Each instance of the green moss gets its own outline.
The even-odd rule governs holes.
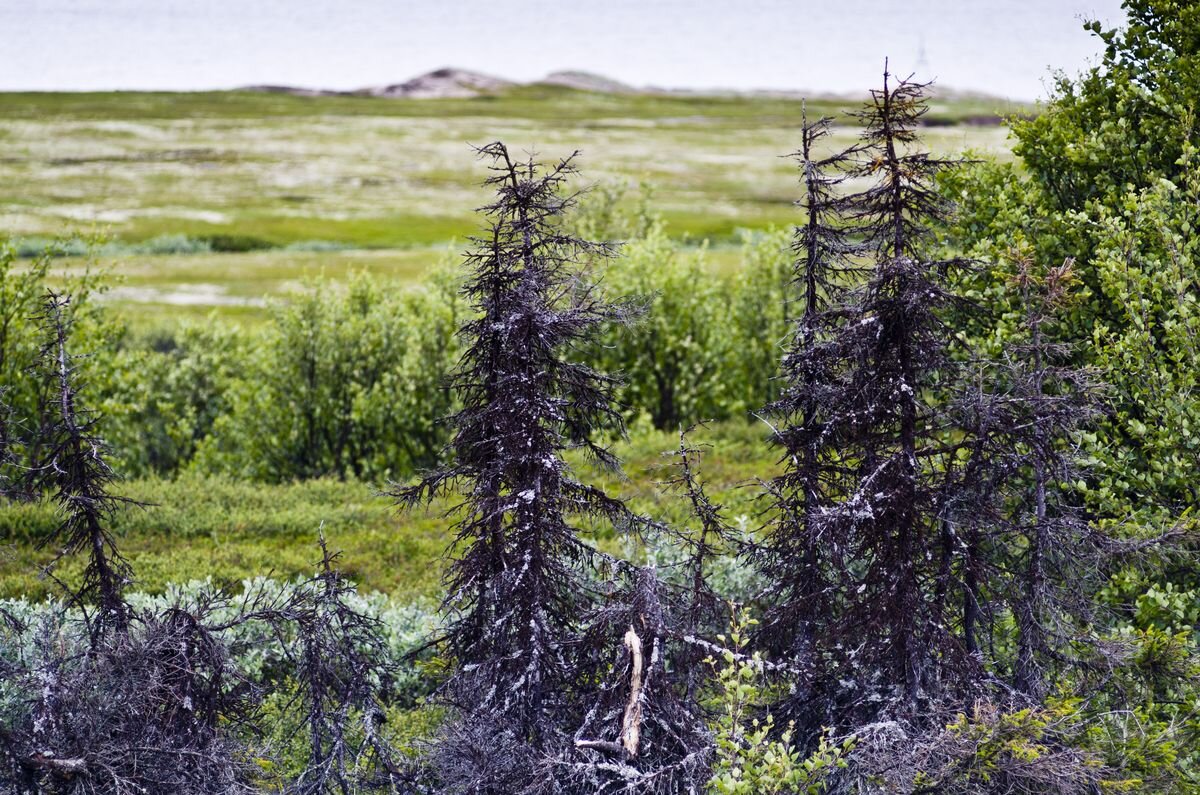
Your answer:
[[[224,478],[183,477],[177,480],[138,480],[119,483],[117,492],[145,505],[124,511],[113,520],[123,552],[135,566],[138,590],[157,593],[170,584],[210,576],[219,582],[235,583],[262,574],[287,579],[311,573],[314,540],[321,525],[332,546],[343,552],[342,567],[365,590],[381,590],[403,600],[440,594],[442,558],[450,539],[447,504],[402,514],[371,485],[333,480],[319,480],[275,486],[232,481]],[[773,470],[773,456],[762,443],[762,427],[733,421],[699,432],[697,441],[714,443],[714,452],[702,469],[715,494],[729,505],[731,517],[754,515],[753,490],[740,486]],[[574,461],[583,473],[629,499],[635,509],[663,519],[686,522],[686,508],[676,496],[665,493],[659,484],[671,476],[664,454],[678,444],[675,435],[644,429],[615,447],[626,462],[627,479],[591,471],[583,461]],[[7,546],[0,562],[0,598],[23,596],[41,598],[54,593],[54,583],[37,575],[53,557],[53,550],[38,550],[37,541],[47,536],[58,520],[49,504],[0,504],[0,534]],[[57,567],[57,575],[71,581],[79,574],[79,561],[67,558]],[[606,550],[628,549],[610,530],[596,528]]]

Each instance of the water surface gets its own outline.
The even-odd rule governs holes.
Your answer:
[[[875,85],[885,54],[898,69],[957,88],[980,90],[1020,99],[1042,97],[1050,66],[1079,71],[1098,50],[1097,41],[1081,29],[1081,18],[1120,20],[1119,0],[587,0],[93,0],[0,0],[0,29],[5,33],[0,55],[0,90],[185,89],[224,88],[260,82],[347,89],[396,82],[440,66],[453,65],[526,81],[560,69],[585,69],[637,85],[703,88],[765,88],[844,92]]]

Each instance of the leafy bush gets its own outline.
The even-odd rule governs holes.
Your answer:
[[[854,747],[853,738],[832,743],[826,735],[821,736],[812,752],[805,757],[793,739],[793,724],[778,730],[769,711],[760,719],[762,690],[760,684],[765,667],[760,651],[749,652],[749,631],[759,622],[734,609],[729,634],[716,638],[725,647],[719,659],[708,658],[715,674],[717,715],[714,726],[716,758],[708,788],[715,795],[820,795],[828,790],[831,777],[847,766],[846,757]]]
[[[168,336],[140,345],[125,345],[110,354],[102,381],[104,400],[100,407],[108,417],[109,439],[118,454],[123,468],[129,475],[174,474],[189,466],[203,441],[209,436],[218,417],[230,411],[230,391],[243,373],[243,364],[248,357],[248,341],[229,326],[212,322],[202,325],[184,324]]]
[[[214,235],[201,239],[212,252],[247,252],[272,248],[273,244],[269,241],[248,235],[235,235],[224,234],[220,235]],[[175,252],[162,252],[166,253],[177,253]]]
[[[621,374],[624,383],[618,395],[630,421],[643,420],[658,429],[674,431],[693,423],[739,416],[766,403],[774,394],[776,369],[788,326],[789,230],[740,233],[739,266],[729,275],[718,274],[709,261],[707,245],[689,245],[671,237],[661,216],[652,210],[653,191],[646,185],[631,199],[626,186],[602,182],[582,203],[572,226],[586,236],[621,242],[617,258],[606,266],[603,283],[610,296],[644,301],[646,310],[643,319],[631,328],[611,327],[589,350],[589,359],[600,369]]]
[[[418,290],[393,292],[359,275],[343,293],[326,281],[319,281],[287,303],[274,306],[271,326],[241,361],[242,372],[228,387],[229,409],[213,419],[208,436],[198,445],[194,466],[202,471],[228,473],[255,480],[272,481],[328,476],[382,481],[407,474],[436,462],[445,438],[439,423],[453,408],[442,384],[457,354],[455,330],[462,312],[453,277],[441,272]]]
[[[655,428],[672,429],[699,419],[720,419],[729,416],[730,395],[738,386],[728,380],[727,366],[733,356],[722,284],[706,265],[703,249],[685,253],[667,235],[661,224],[655,224],[644,237],[628,242],[606,274],[605,285],[614,296],[645,300],[646,314],[632,328],[612,327],[590,347],[591,360],[602,371],[620,373],[623,381],[619,400],[634,417],[644,414]]]
[[[775,400],[780,392],[779,366],[787,337],[800,308],[792,297],[791,229],[773,230],[762,232],[742,232],[740,265],[728,287],[735,360],[726,363],[726,377],[737,384],[731,395],[730,414],[755,411]]]
[[[39,422],[40,389],[37,380],[29,376],[44,341],[39,325],[42,303],[51,280],[51,254],[41,253],[31,261],[19,262],[16,246],[0,236],[0,384],[5,404],[11,412],[13,425],[28,431]],[[74,327],[75,345],[81,350],[94,352],[102,348],[114,335],[115,329],[96,304],[93,297],[104,290],[101,274],[86,267],[81,273],[67,279],[65,287],[71,294],[71,303],[65,308],[66,320]],[[85,383],[102,368],[87,359],[81,361],[82,379]],[[18,457],[28,460],[28,450]],[[56,284],[62,289],[62,279],[56,279]]]

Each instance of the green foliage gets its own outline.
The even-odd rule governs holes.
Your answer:
[[[84,269],[71,283],[85,350],[97,350],[86,380],[106,418],[105,428],[119,471],[133,477],[199,472],[270,482],[329,476],[378,481],[401,478],[436,462],[446,437],[439,421],[454,409],[442,382],[459,354],[454,331],[465,313],[453,265],[443,263],[414,288],[393,289],[384,280],[357,273],[346,286],[322,277],[274,304],[264,326],[241,327],[210,315],[204,322],[186,321],[152,332],[120,333],[92,308],[88,295],[102,286],[98,276]],[[769,400],[786,325],[787,231],[744,233],[734,255],[740,266],[718,274],[706,246],[689,246],[669,237],[661,218],[651,211],[649,189],[628,199],[626,187],[606,183],[584,201],[575,223],[579,229],[606,239],[632,238],[603,276],[606,288],[616,297],[642,298],[647,304],[646,316],[635,329],[611,328],[586,353],[592,365],[625,375],[619,397],[628,417],[666,430],[697,421],[735,417]],[[52,250],[22,263],[9,247],[0,317],[27,331],[32,302],[51,275]],[[30,417],[35,399],[25,372],[34,350],[33,335],[0,334],[10,352],[0,359],[0,383],[17,385],[10,398]]]
[[[1195,466],[1200,409],[1195,381],[1200,358],[1196,335],[1200,322],[1194,287],[1200,274],[1200,247],[1194,233],[1200,221],[1200,173],[1197,156],[1200,137],[1195,115],[1200,96],[1196,65],[1200,52],[1200,35],[1195,34],[1200,5],[1182,0],[1129,0],[1129,26],[1119,31],[1101,31],[1096,23],[1088,25],[1106,45],[1103,63],[1075,81],[1062,77],[1045,113],[1012,124],[1021,166],[988,164],[944,181],[947,194],[961,202],[963,213],[947,235],[970,253],[994,260],[1013,242],[1030,246],[1035,260],[1049,266],[1073,257],[1082,282],[1081,299],[1065,318],[1057,337],[1074,344],[1082,364],[1094,366],[1110,387],[1111,415],[1082,440],[1098,478],[1085,492],[1089,506],[1099,515],[1121,521],[1131,509],[1160,522],[1198,499],[1188,471]],[[995,325],[966,330],[995,351],[1009,342],[1015,290],[988,268],[966,278],[967,295],[994,310]]]
[[[622,184],[603,183],[583,201],[573,225],[579,234],[596,239],[625,241],[616,260],[608,266],[602,282],[613,297],[641,300],[645,305],[645,316],[631,328],[611,327],[589,351],[590,361],[602,371],[620,373],[624,381],[619,397],[631,422],[641,419],[658,429],[672,430],[691,423],[736,416],[764,404],[773,393],[781,342],[787,332],[787,285],[790,278],[789,231],[742,232],[737,252],[738,268],[725,277],[712,266],[707,245],[688,246],[670,237],[661,216],[649,209],[652,193],[646,186],[630,201]]]
[[[756,718],[762,693],[760,685],[764,664],[759,651],[748,655],[749,632],[758,622],[734,608],[728,636],[718,636],[718,640],[727,646],[720,659],[710,658],[706,661],[712,667],[717,690],[718,713],[713,726],[716,754],[708,789],[714,795],[820,795],[827,791],[830,776],[847,765],[846,757],[854,747],[853,739],[833,742],[823,734],[809,756],[804,756],[793,740],[791,724],[779,732],[770,713]]]
[[[633,415],[644,414],[656,428],[668,429],[693,420],[728,416],[729,393],[736,387],[727,380],[726,366],[732,352],[720,282],[706,266],[703,249],[685,252],[665,234],[662,224],[655,224],[644,237],[627,243],[606,274],[605,285],[617,297],[642,298],[646,304],[646,314],[631,328],[611,327],[592,347],[592,362],[602,371],[623,374],[621,401]]]
[[[1180,161],[1188,146],[1200,145],[1198,118],[1200,95],[1200,6],[1193,0],[1126,0],[1123,5],[1129,19],[1124,27],[1105,31],[1097,21],[1085,25],[1105,45],[1101,63],[1076,80],[1059,74],[1051,104],[1035,118],[1014,121],[1013,130],[1018,140],[1014,150],[1052,204],[1062,210],[1077,209],[1094,198],[1110,204],[1129,191],[1148,187],[1157,177],[1172,179],[1185,168]]]
[[[978,701],[970,712],[961,712],[942,729],[897,751],[912,760],[913,772],[909,773],[906,764],[880,772],[880,783],[888,782],[887,790],[911,793],[943,793],[947,795],[982,795],[1007,792],[1091,793],[1129,791],[1132,780],[1114,777],[1097,754],[1087,748],[1083,735],[1087,725],[1082,699],[1056,698],[1043,707],[1004,709],[985,701]]]
[[[37,318],[49,286],[72,296],[68,310],[73,327],[73,344],[79,352],[94,353],[103,348],[115,331],[94,301],[95,295],[104,291],[101,275],[87,267],[63,284],[51,271],[54,247],[30,260],[19,260],[17,248],[7,239],[0,236],[0,386],[5,392],[5,401],[12,409],[15,422],[27,428],[33,427],[38,413],[39,390],[37,380],[28,375],[45,337],[39,330]],[[86,387],[99,368],[81,358],[83,383]],[[87,402],[93,402],[90,390]]]
[[[1126,0],[1127,25],[1114,31],[1088,23],[1105,47],[1101,64],[1076,79],[1059,76],[1051,102],[1038,117],[1012,122],[1018,164],[985,163],[943,181],[946,194],[960,202],[961,216],[945,231],[946,241],[985,261],[960,284],[968,297],[990,310],[989,318],[960,332],[992,354],[1019,341],[1017,291],[998,265],[1010,246],[1022,247],[1044,268],[1074,258],[1079,297],[1046,332],[1052,340],[1071,344],[1079,364],[1094,368],[1098,380],[1107,384],[1104,414],[1078,437],[1090,475],[1074,486],[1091,519],[1132,538],[1152,537],[1166,527],[1195,528],[1194,509],[1200,498],[1194,474],[1200,453],[1200,312],[1195,287],[1200,281],[1200,129],[1200,4],[1190,0]],[[1080,710],[1088,729],[1074,738],[1120,776],[1106,785],[1111,791],[1193,792],[1200,768],[1195,657],[1200,584],[1192,558],[1162,554],[1117,569],[1097,596],[1109,606],[1113,646],[1105,649],[1113,678],[1097,693],[1094,682],[1075,683],[1094,696]]]
[[[1122,628],[1112,641],[1125,663],[1115,670],[1112,685],[1088,707],[1093,719],[1081,743],[1100,754],[1109,768],[1136,785],[1132,792],[1192,793],[1200,770],[1200,666],[1191,626],[1183,629],[1162,629],[1152,626],[1145,629]],[[1158,601],[1154,585],[1146,592],[1151,600]],[[1177,600],[1165,598],[1167,605]]]
[[[637,194],[630,196],[630,184],[622,182],[610,180],[598,183],[582,196],[575,210],[567,221],[573,234],[583,239],[616,242],[645,238],[654,229],[662,225],[661,215],[652,209],[654,194],[653,186],[646,183],[640,183]]]
[[[108,440],[118,452],[122,473],[136,477],[157,474],[173,475],[189,465],[203,441],[208,437],[217,418],[230,411],[229,392],[244,374],[242,365],[249,355],[249,342],[233,328],[212,319],[205,326],[186,322],[172,332],[144,342],[123,345],[106,361],[103,373],[98,374],[105,399],[100,408],[105,413]]]
[[[1006,760],[1031,761],[1046,754],[1045,731],[1057,715],[1046,714],[1032,709],[1025,709],[984,717],[978,709],[971,720],[963,712],[946,728],[950,733],[966,740],[976,747],[975,770],[973,774],[986,782]],[[1065,704],[1056,712],[1061,713],[1070,709]]]
[[[210,434],[199,444],[195,466],[202,471],[228,473],[255,480],[273,481],[328,476],[379,481],[408,474],[436,461],[444,440],[439,421],[453,409],[442,383],[457,355],[455,332],[463,311],[453,277],[442,271],[417,290],[389,291],[364,276],[356,277],[344,293],[323,279],[274,309],[272,324],[239,364],[244,372],[230,385],[229,410],[212,420]]]
[[[761,232],[742,232],[741,265],[730,288],[733,335],[733,349],[738,353],[729,364],[728,377],[737,379],[736,407],[730,406],[736,412],[754,411],[778,398],[779,384],[778,373],[785,340],[800,309],[791,302],[792,258],[790,229],[771,229]]]

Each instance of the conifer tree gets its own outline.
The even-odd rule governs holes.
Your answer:
[[[1078,538],[1086,526],[1055,484],[1074,475],[1072,459],[1064,453],[1061,444],[1086,416],[1086,406],[1079,407],[1083,373],[1060,365],[1065,351],[1046,339],[1042,328],[1064,295],[1070,279],[1070,261],[1050,270],[1040,284],[1029,257],[1020,257],[1017,277],[1026,311],[1026,344],[1018,347],[1011,371],[1017,396],[1031,415],[1027,451],[1027,469],[1032,482],[1017,524],[1026,541],[1016,608],[1019,638],[1013,678],[1018,689],[1038,699],[1043,695],[1044,680],[1038,661],[1052,651],[1051,602],[1047,587],[1048,569],[1062,571],[1060,556],[1078,553],[1080,544],[1062,543]]]
[[[686,684],[686,693],[689,700],[697,698],[703,659],[709,653],[694,642],[708,633],[722,631],[726,617],[727,603],[710,583],[711,568],[718,557],[735,550],[739,543],[736,532],[725,515],[723,506],[710,499],[700,473],[702,449],[690,444],[687,437],[694,427],[681,432],[678,449],[672,454],[676,457],[676,477],[666,484],[686,499],[697,526],[689,532],[670,531],[669,542],[688,552],[682,564],[682,585],[679,597],[677,631],[689,645],[675,662]]]
[[[495,201],[483,209],[491,224],[486,235],[472,240],[465,291],[477,315],[461,329],[465,349],[452,382],[463,407],[452,419],[451,463],[396,494],[402,504],[414,504],[457,489],[463,496],[444,606],[450,619],[445,641],[457,667],[444,693],[461,714],[467,746],[492,748],[495,753],[446,753],[454,786],[481,792],[514,791],[525,751],[536,757],[569,713],[565,704],[575,668],[567,650],[592,600],[585,574],[595,552],[567,521],[573,514],[624,523],[629,516],[621,502],[577,480],[562,457],[565,450],[580,449],[603,466],[617,467],[615,457],[592,437],[599,429],[622,427],[612,396],[615,380],[569,358],[601,324],[624,320],[630,307],[605,303],[578,264],[582,257],[607,257],[610,247],[574,237],[559,224],[574,200],[564,193],[564,182],[575,173],[572,156],[544,169],[531,158],[517,162],[499,141],[478,151],[492,162]]]
[[[1085,628],[1094,621],[1093,588],[1083,586],[1107,569],[1106,560],[1123,546],[1091,526],[1071,499],[1068,486],[1082,476],[1073,435],[1096,414],[1097,386],[1090,371],[1070,365],[1071,347],[1052,339],[1056,317],[1070,303],[1074,262],[1068,259],[1060,266],[1040,269],[1028,251],[1017,247],[1011,254],[1012,280],[1020,298],[1020,329],[995,365],[994,381],[984,402],[989,430],[976,435],[985,442],[989,492],[973,504],[970,514],[983,529],[963,523],[975,537],[982,534],[989,547],[997,597],[1005,599],[1016,624],[1016,650],[1012,666],[1012,682],[1017,691],[1038,702],[1045,694],[1047,667],[1072,662],[1071,643],[1086,636]],[[987,595],[971,592],[968,603],[984,605]]]
[[[131,578],[131,568],[118,550],[109,524],[115,512],[132,501],[110,494],[108,487],[116,477],[106,460],[107,446],[96,430],[97,418],[92,412],[78,405],[78,363],[69,349],[71,319],[67,310],[71,299],[48,290],[41,318],[45,339],[34,373],[42,379],[42,416],[36,439],[39,456],[30,471],[31,491],[50,493],[63,518],[51,535],[41,541],[42,547],[53,544],[60,548],[57,558],[81,552],[88,556],[81,582],[69,595],[88,618],[93,641],[110,628],[125,629],[131,616],[123,593]]]
[[[323,795],[333,793],[395,792],[402,775],[395,750],[380,732],[383,710],[379,695],[394,673],[380,621],[359,611],[350,601],[355,591],[334,566],[338,555],[329,551],[323,533],[318,540],[322,554],[318,573],[300,588],[295,605],[288,605],[295,614],[298,649],[294,657],[297,698],[308,734],[309,754],[307,766],[292,786],[291,795]]]
[[[943,286],[945,271],[957,263],[931,260],[928,229],[947,212],[931,181],[951,163],[916,150],[916,127],[925,110],[925,85],[892,79],[885,69],[884,83],[858,115],[865,128],[858,150],[832,159],[836,167],[852,159],[851,175],[869,184],[860,192],[838,198],[828,180],[808,181],[806,203],[812,205],[798,263],[806,309],[784,364],[785,392],[772,411],[786,420],[775,436],[784,450],[784,474],[769,485],[778,517],[759,553],[759,565],[775,584],[769,595],[779,611],[764,639],[809,672],[792,705],[803,730],[813,736],[827,723],[845,725],[890,714],[914,716],[949,689],[969,682],[973,664],[946,610],[957,572],[954,535],[942,512],[961,484],[954,470],[955,450],[970,443],[952,428],[953,416],[943,407],[955,380],[940,313],[954,301]],[[819,275],[860,262],[871,266],[866,281],[838,295],[822,310]]]
[[[900,80],[893,85],[885,69],[884,83],[862,112],[864,156],[853,173],[874,183],[853,200],[848,210],[874,262],[869,281],[852,295],[836,345],[848,368],[838,377],[838,393],[825,403],[826,435],[836,461],[828,472],[840,499],[820,518],[818,533],[829,535],[825,545],[840,555],[839,616],[834,625],[836,656],[865,692],[848,695],[866,705],[894,697],[911,712],[962,676],[967,661],[946,609],[949,590],[947,564],[956,541],[941,512],[958,484],[952,471],[955,447],[969,445],[969,440],[946,441],[956,431],[939,403],[955,386],[946,344],[952,337],[939,315],[954,300],[944,287],[945,272],[959,263],[930,260],[930,227],[948,212],[932,181],[937,173],[953,164],[916,149],[918,120],[926,113],[926,85]]]
[[[766,599],[773,606],[759,631],[759,640],[774,656],[794,660],[811,652],[812,625],[831,610],[829,585],[821,574],[819,545],[810,535],[815,526],[812,518],[828,498],[821,480],[820,461],[824,417],[820,410],[831,387],[837,366],[831,343],[841,318],[841,299],[852,278],[860,272],[856,258],[862,251],[846,218],[849,199],[841,188],[858,150],[857,145],[819,158],[816,151],[830,132],[832,119],[825,117],[812,124],[804,118],[800,149],[795,155],[800,165],[804,197],[797,203],[805,212],[805,221],[794,234],[793,299],[800,307],[781,365],[783,385],[779,399],[765,409],[775,423],[772,441],[781,449],[783,473],[766,485],[774,505],[773,522],[768,526],[763,543],[754,550],[756,562],[769,583]]]

